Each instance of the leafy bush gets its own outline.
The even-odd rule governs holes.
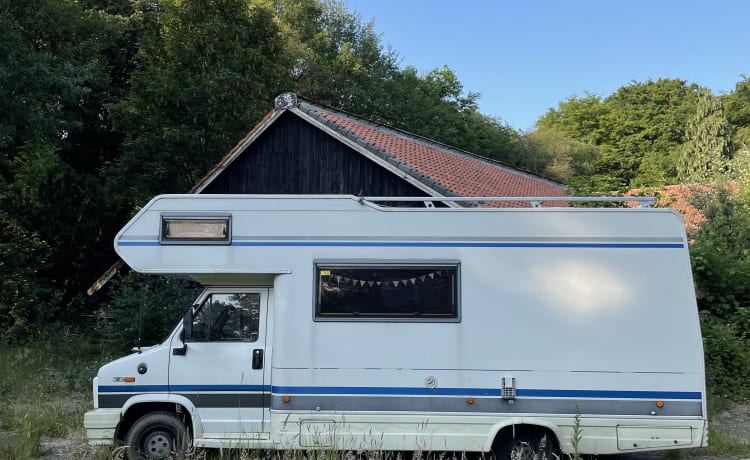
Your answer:
[[[713,377],[708,380],[709,390],[712,396],[724,400],[750,400],[750,341],[738,327],[705,311],[701,315],[701,323],[707,372]]]
[[[10,218],[0,215],[0,342],[15,342],[27,340],[38,327],[50,321],[56,312],[59,299],[55,292],[48,287],[48,283],[41,274],[48,260],[50,250],[48,244],[37,235],[27,231]]]
[[[690,250],[693,272],[701,318],[707,371],[714,376],[708,383],[711,395],[720,400],[750,400],[750,340],[746,334],[750,327],[750,209],[747,199],[730,187],[718,183],[716,187],[694,194],[693,204],[702,210],[706,219],[694,237]]]
[[[712,314],[716,317],[735,324],[741,330],[748,330],[750,326],[750,209],[743,199],[731,196],[730,191],[720,187],[716,193],[704,198],[699,204],[706,217],[691,246],[691,256],[694,278],[696,284],[699,308]]]
[[[198,292],[198,286],[191,281],[171,277],[144,275],[134,272],[130,272],[115,282],[111,292],[113,299],[105,314],[105,320],[99,331],[104,334],[104,340],[127,349],[140,344],[146,346],[160,343],[175,326],[183,313],[186,306],[191,305]]]

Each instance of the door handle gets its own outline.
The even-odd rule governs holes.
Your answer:
[[[252,369],[262,369],[263,367],[263,349],[254,349],[253,351],[252,362]]]

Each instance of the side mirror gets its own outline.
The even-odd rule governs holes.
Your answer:
[[[180,335],[180,339],[183,343],[183,346],[179,348],[172,348],[172,354],[178,356],[184,356],[187,351],[187,345],[186,341],[191,339],[192,335],[193,315],[193,306],[188,306],[183,317],[183,329]]]

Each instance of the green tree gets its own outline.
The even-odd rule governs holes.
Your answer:
[[[345,3],[329,0],[282,0],[277,3],[278,16],[288,41],[287,45],[295,61],[290,70],[294,80],[294,90],[310,99],[380,122],[380,105],[386,95],[385,83],[399,71],[397,53],[382,46],[379,35],[374,32],[374,22],[364,23],[359,14],[347,11]]]
[[[726,117],[730,123],[736,144],[750,148],[750,80],[747,76],[743,75],[741,80],[736,84],[734,89],[730,94],[719,96],[723,103],[725,110]]]
[[[289,58],[272,11],[260,5],[251,5],[245,0],[166,0],[160,3],[159,9],[141,11],[145,25],[137,54],[138,67],[130,76],[131,89],[126,99],[114,105],[115,126],[126,134],[122,155],[105,170],[112,180],[109,187],[129,206],[140,204],[157,193],[186,191],[201,177],[268,111],[274,96],[288,88]]]
[[[572,98],[549,111],[537,123],[538,128],[557,128],[573,139],[591,143],[599,148],[599,156],[595,162],[595,174],[604,177],[618,178],[624,181],[626,187],[660,185],[676,180],[676,154],[684,139],[684,125],[695,110],[697,87],[682,80],[661,79],[643,83],[635,82],[623,87],[604,99],[588,94],[582,98]]]
[[[557,109],[549,109],[536,123],[537,129],[555,129],[564,133],[572,139],[600,144],[606,139],[606,133],[602,132],[602,123],[607,110],[602,101],[602,97],[587,92],[583,98],[573,97],[559,103]]]
[[[577,176],[590,176],[594,170],[594,162],[599,156],[599,151],[595,145],[570,138],[562,130],[555,128],[538,127],[535,131],[525,134],[518,142],[518,146],[524,153],[515,163],[527,170],[561,182],[566,182]]]
[[[85,10],[73,0],[0,0],[0,33],[3,43],[0,53],[0,98],[5,116],[0,119],[0,199],[2,203],[2,224],[12,250],[0,252],[0,266],[19,267],[17,259],[29,261],[29,266],[11,306],[15,323],[4,328],[3,332],[36,327],[61,319],[80,320],[80,314],[88,308],[85,302],[72,302],[103,267],[100,254],[112,252],[109,236],[113,230],[110,210],[97,173],[104,161],[115,156],[118,148],[117,136],[112,136],[104,104],[115,99],[118,93],[111,90],[110,52],[121,31],[117,22],[105,14]]]
[[[688,122],[686,130],[686,142],[682,145],[677,165],[679,178],[682,182],[703,183],[717,179],[729,172],[729,166],[735,150],[729,123],[725,116],[721,100],[713,96],[709,90],[703,88],[699,93],[699,99],[696,113]]]
[[[70,110],[78,105],[78,101],[86,98],[89,91],[84,84],[88,80],[94,78],[94,71],[88,62],[73,61],[66,46],[65,30],[73,35],[77,21],[75,8],[67,3],[45,1],[41,2],[0,0],[0,40],[4,44],[0,49],[0,102],[3,108],[3,115],[0,119],[0,173],[5,180],[12,180],[9,170],[10,164],[23,146],[27,143],[61,145],[66,135],[78,125],[76,117],[68,116]],[[55,21],[64,21],[69,24],[65,27]]]
[[[604,101],[607,111],[602,125],[607,134],[602,143],[612,146],[611,152],[617,156],[605,153],[600,161],[599,173],[607,173],[625,179],[630,185],[639,187],[663,185],[674,181],[676,177],[675,156],[684,138],[684,127],[687,120],[694,111],[696,98],[695,93],[697,88],[682,80],[670,79],[660,79],[643,83],[635,82],[621,88]]]

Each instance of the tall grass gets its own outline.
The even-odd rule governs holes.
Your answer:
[[[29,344],[0,346],[0,429],[0,458],[23,460],[39,458],[46,454],[43,444],[50,444],[53,449],[59,449],[61,445],[50,440],[66,439],[70,449],[76,449],[76,454],[71,453],[71,458],[83,458],[95,454],[81,451],[84,436],[82,424],[83,413],[92,406],[91,380],[100,365],[111,359],[110,354],[98,344],[96,339],[71,333],[65,329],[49,331],[42,340]]]

